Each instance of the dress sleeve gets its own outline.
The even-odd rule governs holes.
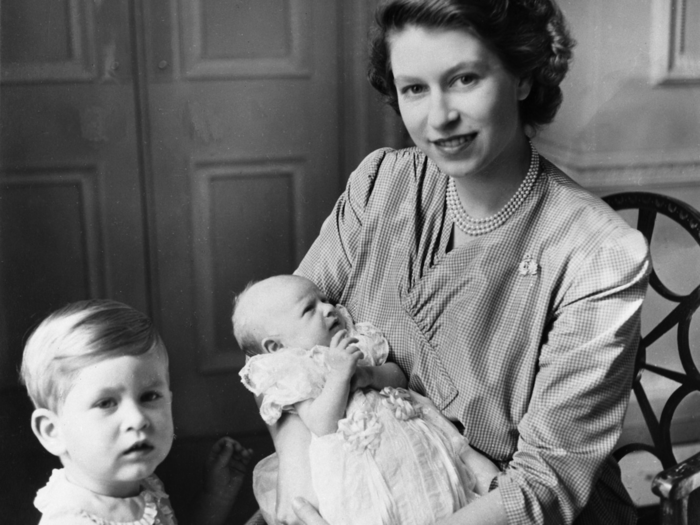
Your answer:
[[[640,327],[640,313],[647,286],[650,265],[646,241],[637,230],[619,228],[582,262],[554,309],[549,331],[545,336],[539,359],[539,367],[527,413],[520,422],[518,447],[511,462],[497,480],[510,524],[570,524],[588,503],[596,484],[605,482],[605,466],[620,435],[630,395]],[[611,497],[626,497],[611,493]]]
[[[310,350],[291,348],[283,349],[271,354],[263,354],[252,357],[239,373],[242,384],[257,396],[263,395],[263,400],[260,407],[261,418],[269,425],[273,425],[279,418],[283,411],[289,411],[295,403],[317,397],[320,393],[325,383],[326,372],[322,359],[318,358],[320,352],[317,346]]]
[[[375,151],[367,156],[350,176],[346,189],[337,201],[332,213],[324,221],[319,235],[307,253],[295,273],[308,278],[318,286],[335,302],[342,301],[342,294],[346,284],[348,275],[353,265],[362,226],[365,209],[371,197],[378,172],[388,153],[392,151],[389,147]]]

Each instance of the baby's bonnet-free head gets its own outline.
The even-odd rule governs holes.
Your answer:
[[[344,328],[336,309],[313,282],[301,276],[289,275],[279,275],[257,282],[251,283],[236,297],[232,319],[234,335],[241,349],[249,356],[265,353],[273,352],[283,347],[296,347],[309,349],[317,345],[329,346],[333,335]]]

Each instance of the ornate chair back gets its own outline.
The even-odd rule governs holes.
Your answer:
[[[671,290],[660,278],[658,268],[654,268],[650,276],[650,287],[660,296],[674,305],[670,312],[666,315],[642,337],[637,359],[633,390],[651,437],[651,443],[630,443],[617,450],[614,455],[618,461],[631,452],[645,451],[657,457],[665,470],[656,476],[652,483],[652,491],[661,498],[661,513],[662,525],[700,524],[700,509],[695,504],[700,492],[700,453],[679,464],[673,450],[671,432],[674,415],[681,402],[700,390],[700,373],[694,361],[690,338],[693,316],[700,305],[700,282],[686,294],[680,294]],[[658,218],[662,214],[683,228],[700,247],[700,212],[680,200],[659,194],[640,192],[626,192],[607,196],[603,199],[616,211],[637,210],[637,226],[652,247]],[[652,355],[652,345],[675,327],[676,331],[675,349],[678,353],[681,370],[659,366],[647,361],[647,357]],[[652,374],[668,379],[677,385],[665,403],[658,419],[642,382],[642,376]],[[691,268],[700,269],[700,258],[690,264]]]

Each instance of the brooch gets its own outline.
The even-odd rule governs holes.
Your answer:
[[[538,263],[534,260],[530,254],[526,254],[524,258],[519,265],[519,273],[524,276],[529,275],[533,275],[537,274],[539,267]]]

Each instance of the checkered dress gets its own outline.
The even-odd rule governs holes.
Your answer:
[[[356,321],[369,321],[383,330],[391,346],[391,357],[409,377],[409,387],[430,397],[447,417],[460,422],[470,443],[505,468],[497,479],[510,524],[633,524],[634,510],[610,454],[620,434],[630,392],[642,302],[650,269],[646,240],[599,199],[583,189],[543,158],[542,170],[528,199],[502,227],[447,252],[451,223],[445,204],[446,177],[416,148],[395,151],[386,148],[372,153],[358,167],[297,272],[316,282],[332,300],[345,304]]]

